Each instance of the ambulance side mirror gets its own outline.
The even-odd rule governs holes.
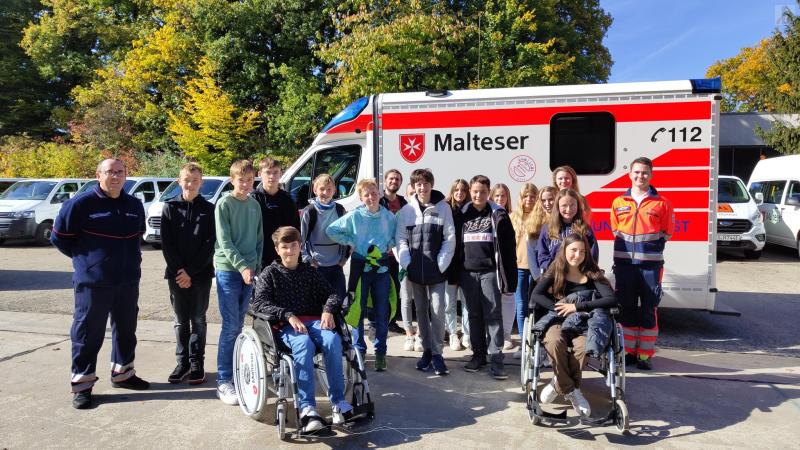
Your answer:
[[[762,192],[756,192],[754,196],[756,204],[759,205],[761,205],[764,201],[764,196]]]

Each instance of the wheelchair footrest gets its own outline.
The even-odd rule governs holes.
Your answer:
[[[368,403],[355,406],[352,412],[352,417],[347,422],[361,420],[365,418],[374,418],[374,403],[370,402]]]
[[[606,426],[614,424],[614,408],[604,417],[593,419],[590,417],[581,416],[579,420],[582,425],[597,426]]]
[[[547,411],[541,410],[541,417],[549,420],[558,421],[567,421],[567,411],[563,410],[559,413],[552,413]]]

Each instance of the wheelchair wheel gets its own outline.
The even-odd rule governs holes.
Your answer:
[[[537,425],[541,423],[541,409],[538,402],[537,397],[536,387],[534,384],[533,380],[528,380],[525,384],[526,399],[529,418],[533,425]]]
[[[524,319],[523,330],[521,336],[521,342],[520,349],[521,353],[520,376],[520,384],[524,391],[526,388],[526,383],[529,377],[531,363],[530,358],[532,346],[530,341],[531,337],[531,329],[532,325],[530,316]]]
[[[240,407],[245,414],[255,420],[263,420],[266,412],[267,392],[266,380],[267,376],[262,344],[256,332],[251,328],[245,327],[237,338],[235,345],[233,361],[234,383]]]
[[[621,399],[617,399],[614,406],[615,411],[614,418],[614,422],[617,429],[621,432],[627,432],[629,429],[629,413],[625,401]]]
[[[280,440],[288,440],[289,436],[286,432],[287,406],[285,402],[279,402],[276,408],[277,424],[279,435]]]

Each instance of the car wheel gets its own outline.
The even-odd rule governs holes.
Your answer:
[[[759,250],[745,250],[744,253],[745,258],[755,260],[760,258],[763,251]]]
[[[49,245],[52,232],[53,225],[51,222],[45,221],[40,224],[37,228],[35,238],[36,242],[41,245]]]

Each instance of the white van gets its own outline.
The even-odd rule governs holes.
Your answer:
[[[339,201],[350,210],[360,203],[353,182],[366,178],[376,178],[381,186],[386,169],[398,169],[407,181],[415,168],[430,168],[435,176],[435,188],[446,192],[453,180],[481,174],[509,186],[515,203],[522,184],[529,181],[539,187],[552,184],[551,169],[566,164],[576,169],[582,194],[586,196],[593,210],[592,226],[600,244],[600,266],[611,273],[613,241],[609,220],[611,201],[630,187],[629,163],[638,156],[654,160],[653,184],[675,207],[675,230],[665,252],[664,297],[661,306],[709,310],[715,309],[716,215],[720,85],[719,79],[655,82],[378,94],[356,100],[333,118],[296,162],[286,169],[281,181],[299,206],[304,206],[312,194],[309,184],[319,174],[328,173],[334,177]]]
[[[122,189],[127,193],[139,199],[143,204],[144,210],[147,211],[151,204],[163,194],[167,188],[175,179],[171,178],[136,177],[127,177]],[[81,188],[80,193],[93,189],[98,182],[97,180],[91,180]]]
[[[146,209],[146,229],[144,237],[144,241],[150,244],[155,248],[159,248],[161,243],[160,230],[161,215],[164,203],[165,202],[181,194],[181,189],[176,180],[171,180],[170,184],[163,192],[161,196]],[[214,204],[223,196],[233,190],[233,185],[228,176],[203,176],[203,183],[200,189],[200,193],[205,199]],[[259,184],[261,179],[258,176],[254,181],[254,190]]]
[[[75,196],[81,187],[90,180],[84,179],[25,179],[13,184],[0,195],[0,245],[7,239],[34,239],[41,244],[49,244],[50,237],[54,221],[63,203]]]
[[[717,201],[717,247],[726,249],[743,251],[746,258],[751,259],[758,259],[761,255],[765,242],[766,234],[761,212],[753,198],[748,192],[742,180],[734,176],[720,175],[718,180]]]
[[[800,257],[800,155],[792,155],[761,160],[757,163],[750,177],[748,188],[755,198],[763,215],[767,242],[796,249],[798,257]]]

